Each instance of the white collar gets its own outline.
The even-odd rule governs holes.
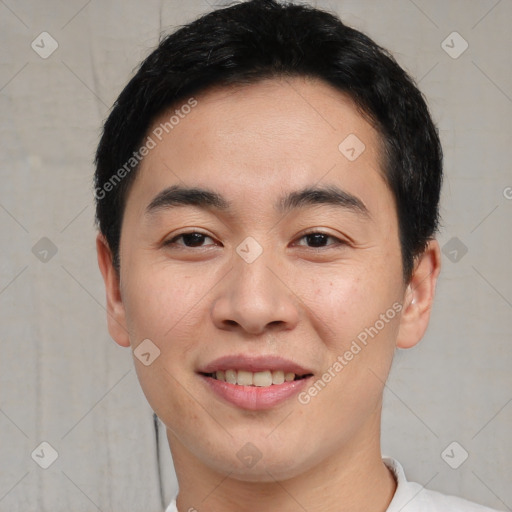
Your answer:
[[[478,505],[458,497],[445,495],[437,492],[429,490],[417,483],[407,481],[403,468],[397,460],[383,455],[382,459],[384,463],[392,472],[395,478],[397,485],[393,498],[386,511],[387,512],[444,512],[448,511],[453,512],[497,512],[492,509]],[[172,499],[165,512],[178,512],[176,505],[176,499]]]

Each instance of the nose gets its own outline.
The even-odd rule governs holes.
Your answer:
[[[284,271],[279,269],[269,261],[264,252],[256,261],[248,263],[241,258],[235,257],[234,268],[226,276],[218,289],[218,293],[213,302],[212,311],[213,323],[220,329],[233,331],[237,330],[254,335],[265,333],[266,331],[291,330],[298,324],[300,312],[298,299],[290,288]]]

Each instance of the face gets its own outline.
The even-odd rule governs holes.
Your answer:
[[[161,139],[144,159],[127,199],[121,236],[119,294],[111,283],[109,301],[110,331],[117,343],[135,348],[143,341],[151,348],[147,366],[134,356],[139,381],[151,406],[167,427],[173,455],[241,480],[258,481],[293,477],[329,460],[336,453],[352,454],[378,439],[382,394],[403,320],[407,290],[403,280],[397,218],[393,198],[382,177],[378,135],[346,95],[321,82],[297,78],[292,80],[269,80],[245,87],[213,90],[197,97],[197,105],[168,132],[159,133]],[[151,129],[170,119],[167,112]],[[246,463],[253,455],[263,463]]]

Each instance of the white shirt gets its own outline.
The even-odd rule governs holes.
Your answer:
[[[434,491],[426,489],[418,483],[407,481],[402,467],[398,461],[389,457],[383,457],[383,461],[386,465],[393,473],[397,482],[397,487],[392,500],[386,512],[497,512],[496,510],[488,508],[455,496],[447,495]],[[175,498],[169,505],[165,512],[178,512]]]

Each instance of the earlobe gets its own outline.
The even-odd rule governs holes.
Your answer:
[[[400,326],[396,344],[398,348],[410,348],[416,345],[423,337],[429,322],[431,310],[434,298],[437,279],[439,275],[441,266],[441,253],[437,240],[430,240],[426,249],[417,259],[411,279],[404,296],[402,313],[400,322]]]
[[[112,254],[105,238],[100,232],[96,239],[96,243],[98,263],[105,284],[106,294],[106,298],[107,322],[110,335],[119,346],[130,347],[130,342],[128,332],[126,326],[126,319],[125,310],[120,291],[120,287],[119,278],[112,262]]]

